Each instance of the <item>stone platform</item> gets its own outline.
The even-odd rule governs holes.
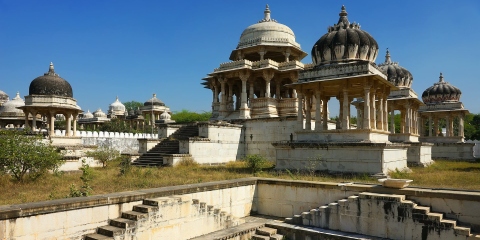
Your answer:
[[[276,169],[321,170],[319,171],[340,172],[363,173],[372,174],[387,174],[388,172],[396,169],[401,170],[408,169],[407,164],[407,151],[410,144],[392,143],[342,143],[308,142],[296,141],[294,142],[278,142],[273,144],[276,149],[277,162],[276,163]]]

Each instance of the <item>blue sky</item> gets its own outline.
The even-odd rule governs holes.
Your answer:
[[[154,93],[174,111],[185,109],[196,111],[210,111],[213,93],[200,85],[202,79],[221,63],[227,62],[231,51],[235,48],[242,32],[245,28],[263,18],[265,4],[269,4],[273,18],[291,28],[304,51],[310,53],[313,44],[327,31],[327,27],[337,22],[341,5],[345,4],[350,22],[360,23],[362,29],[370,33],[379,42],[380,52],[377,63],[383,62],[386,48],[390,49],[392,59],[410,71],[414,77],[413,88],[419,95],[436,81],[442,71],[446,80],[463,91],[461,100],[471,113],[480,113],[480,107],[478,103],[480,56],[478,23],[480,19],[480,0],[451,1],[281,1],[269,2],[248,0],[244,1],[208,0],[164,1],[84,0],[80,1],[52,0],[47,1],[27,0],[0,0],[0,89],[13,97],[18,90],[22,97],[27,95],[30,82],[47,71],[50,62],[55,63],[55,70],[72,85],[74,96],[84,111],[101,108],[105,111],[118,95],[122,102],[134,100],[144,102]],[[311,63],[311,57],[307,56],[302,62]],[[330,109],[332,115],[336,115],[337,109]]]

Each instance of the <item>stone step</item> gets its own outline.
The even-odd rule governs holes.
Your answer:
[[[461,227],[457,226],[454,228],[454,232],[456,235],[469,236],[471,235],[470,232],[471,229],[467,227]]]
[[[442,219],[440,222],[440,224],[443,228],[448,229],[455,228],[456,226],[456,221],[454,220]]]
[[[156,211],[158,211],[159,208],[156,206],[147,205],[139,204],[141,205],[137,205],[133,206],[133,211],[144,213],[150,213]]]
[[[258,229],[257,229],[256,233],[257,235],[268,236],[270,237],[277,234],[277,229],[267,227],[263,227]]]
[[[126,229],[113,226],[108,225],[106,226],[98,227],[97,229],[97,233],[100,234],[111,237],[119,236],[124,234]]]
[[[362,199],[376,199],[386,201],[401,202],[405,200],[405,195],[388,194],[384,194],[365,192],[363,192],[359,194],[359,197]]]
[[[413,214],[428,214],[430,211],[430,207],[419,206],[415,206],[417,207],[414,207],[413,212],[412,210]]]
[[[251,236],[251,239],[254,240],[270,240],[270,237],[268,236],[264,236],[255,234]]]
[[[110,220],[109,225],[114,226],[120,228],[125,228],[123,229],[131,228],[136,226],[136,221],[130,219],[120,218],[116,218],[118,219],[114,219]]]
[[[428,220],[433,222],[437,222],[440,223],[440,222],[443,218],[443,214],[439,213],[428,213],[427,215],[426,213],[427,219]]]
[[[131,220],[138,221],[138,220],[146,218],[149,215],[146,213],[144,213],[132,211],[125,211],[127,212],[122,212],[122,218],[130,219]]]
[[[115,238],[107,236],[96,233],[92,233],[94,234],[87,234],[84,239],[85,240],[112,240]]]
[[[479,240],[480,238],[480,234],[475,233],[471,233],[470,236],[467,237],[467,240]]]

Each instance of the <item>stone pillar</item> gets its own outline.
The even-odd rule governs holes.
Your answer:
[[[213,102],[216,103],[218,102],[218,93],[219,95],[218,91],[218,87],[215,83],[215,85],[213,85],[214,91],[214,97]]]
[[[371,125],[370,116],[371,112],[370,105],[371,98],[370,97],[370,88],[371,87],[367,86],[365,87],[364,88],[364,112],[363,125],[364,123],[363,129],[371,129]]]
[[[323,119],[322,124],[323,122],[323,130],[328,130],[328,112],[327,110],[328,106],[328,102],[329,98],[328,97],[324,97],[322,100],[323,105],[322,107]]]
[[[450,117],[448,114],[445,118],[446,124],[446,131],[445,135],[446,137],[450,137]]]
[[[459,115],[459,125],[458,136],[462,137],[463,139],[464,135],[464,117],[463,113]]]
[[[379,115],[377,121],[377,123],[378,129],[383,130],[384,130],[384,121],[383,123],[384,118],[383,114],[384,112],[383,107],[384,109],[383,102],[384,104],[383,94],[381,94],[379,99],[378,102],[379,107],[378,111]]]
[[[406,106],[405,115],[405,126],[404,133],[408,133],[411,134],[411,111],[410,106],[407,102]]]
[[[303,95],[300,91],[297,95],[298,95],[298,99],[297,106],[298,106],[297,121],[298,128],[299,130],[303,130]]]
[[[305,96],[306,96],[305,99],[306,112],[305,127],[306,130],[312,130],[311,127],[311,112],[312,98],[312,94],[310,93],[306,93]]]
[[[390,130],[391,134],[395,134],[395,111],[393,107],[393,105],[391,109],[390,124]]]
[[[432,125],[433,121],[432,116],[433,115],[429,114],[429,121],[428,119],[429,123],[428,135],[430,138],[433,134],[432,135],[433,125],[432,127],[433,123]]]
[[[438,128],[439,121],[438,117],[435,117],[434,120],[434,136],[438,136],[439,126]]]
[[[32,117],[32,131],[36,131],[36,122],[37,118],[36,120],[37,111],[33,110],[31,111]],[[27,117],[28,119],[28,116]]]
[[[321,91],[319,90],[317,90],[315,96],[316,101],[314,102],[316,103],[315,110],[315,130],[321,130],[322,128],[321,110]]]
[[[377,129],[376,122],[377,117],[376,110],[376,90],[374,89],[372,89],[370,97],[371,97],[371,123],[371,128],[373,129]]]
[[[292,89],[292,96],[290,97],[294,98],[297,98],[297,93],[295,89]]]
[[[342,105],[343,110],[342,129],[348,129],[350,128],[349,117],[350,119],[349,112],[349,104],[348,91],[347,87],[344,87],[343,90],[343,107]]]
[[[64,114],[67,116],[65,116],[66,122],[66,129],[65,136],[67,137],[71,136],[71,114],[69,113]]]
[[[49,131],[49,135],[51,136],[55,136],[54,127],[55,116],[55,112],[51,111],[49,112],[50,116],[49,114],[50,121],[49,126],[50,127]]]
[[[76,124],[77,126],[77,121],[78,113],[75,113],[73,116],[73,135],[75,138],[77,130]]]
[[[28,118],[29,112],[29,110],[28,112],[25,108],[23,111],[25,116],[25,119],[24,128],[28,128],[29,126]]]
[[[270,98],[271,97],[270,92],[270,82],[274,75],[274,72],[272,71],[263,71],[263,77],[265,81],[266,85],[265,83],[266,90],[265,88],[265,96],[266,98]]]
[[[252,107],[251,103],[254,98],[254,83],[252,80],[249,85],[250,86],[249,95],[249,107],[252,108]]]
[[[384,116],[383,122],[384,124],[383,129],[384,131],[388,131],[388,96],[389,95],[385,94],[383,100],[384,100],[383,107],[384,112],[383,113],[383,118]],[[386,92],[389,92],[389,87],[388,89],[387,87],[388,91]]]
[[[249,119],[250,117],[250,109],[248,108],[247,101],[247,92],[246,88],[248,77],[249,79],[250,73],[248,72],[241,72],[239,76],[241,80],[242,84],[241,101],[240,111],[240,115],[239,118],[242,119]]]
[[[218,82],[219,81],[221,85],[221,89],[220,98],[221,96],[220,111],[219,109],[220,113],[219,116],[220,118],[224,118],[226,115],[226,103],[227,105],[226,96],[226,90],[225,86],[226,80],[225,78],[218,78]]]

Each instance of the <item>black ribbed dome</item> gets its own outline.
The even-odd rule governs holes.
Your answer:
[[[444,81],[442,73],[440,73],[439,81],[432,86],[428,88],[424,91],[422,95],[422,99],[425,104],[432,104],[446,102],[459,102],[461,95],[461,90],[455,87],[449,83]]]
[[[73,98],[73,93],[71,85],[64,79],[59,76],[59,75],[55,73],[53,63],[50,63],[49,71],[42,76],[36,78],[30,83],[29,90],[29,95],[55,95],[60,96],[69,97]]]
[[[153,94],[153,97],[145,102],[144,101],[144,106],[152,106],[150,105],[159,106],[165,106],[165,104],[160,100],[156,97],[156,94]]]
[[[411,73],[406,69],[402,67],[396,62],[392,62],[390,58],[390,54],[388,48],[385,59],[385,62],[378,65],[378,66],[387,76],[388,81],[389,81],[396,86],[401,88],[404,87],[410,88],[413,80],[413,77]]]
[[[350,23],[347,17],[348,13],[343,5],[339,15],[340,17],[337,24],[328,28],[328,32],[317,41],[311,50],[312,60],[315,65],[320,65],[338,62],[359,61],[367,61],[374,62],[378,53],[378,45],[374,38],[368,33],[366,31],[360,30],[360,25],[356,23]]]

